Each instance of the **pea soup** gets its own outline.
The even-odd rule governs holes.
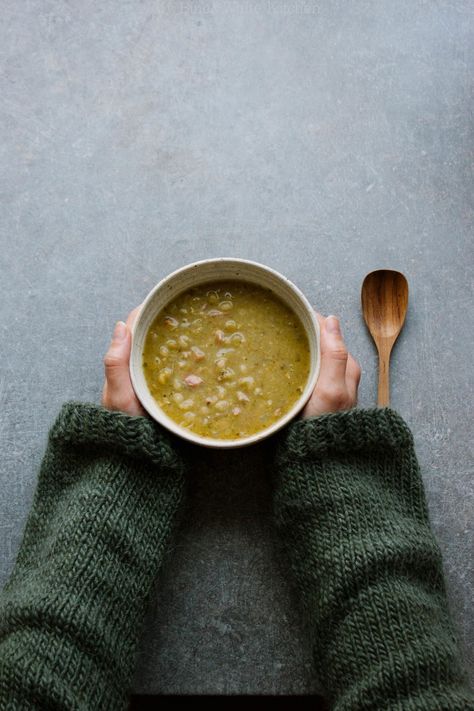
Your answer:
[[[178,424],[201,436],[222,439],[238,439],[250,436],[270,426],[290,410],[303,391],[309,374],[309,343],[301,322],[294,312],[270,290],[247,282],[230,280],[203,284],[186,290],[167,305],[155,318],[146,336],[143,357],[144,374],[151,394],[164,412]]]

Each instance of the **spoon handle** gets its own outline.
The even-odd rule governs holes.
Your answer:
[[[388,407],[390,404],[390,351],[385,353],[379,352],[379,387],[377,399],[377,403],[379,407]]]
[[[379,349],[379,369],[378,392],[378,407],[388,407],[390,403],[390,384],[389,373],[390,361],[391,345],[383,344]]]

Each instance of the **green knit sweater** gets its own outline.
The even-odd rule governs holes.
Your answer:
[[[474,703],[464,683],[446,604],[439,551],[429,527],[423,491],[410,432],[396,412],[386,410],[350,411],[292,423],[276,440],[274,507],[276,525],[282,536],[307,617],[317,675],[328,699],[335,710],[473,710]],[[134,667],[140,626],[145,614],[147,600],[184,499],[186,468],[176,441],[148,419],[115,413],[93,405],[74,403],[65,405],[51,431],[32,508],[14,571],[0,598],[0,709],[10,710],[47,709],[115,711],[126,708]]]

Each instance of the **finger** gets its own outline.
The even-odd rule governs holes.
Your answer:
[[[132,331],[134,323],[135,322],[139,312],[141,308],[141,304],[138,306],[130,312],[127,318],[126,324],[128,329]]]
[[[129,363],[130,351],[131,343],[130,332],[126,325],[123,321],[119,321],[116,325],[109,348],[104,358],[105,374],[109,396],[125,391],[130,388]]]
[[[322,326],[324,322],[325,318],[324,316],[313,307],[313,310],[316,316],[320,326]]]
[[[346,384],[348,392],[351,397],[356,404],[357,401],[357,394],[361,376],[361,369],[358,363],[351,354],[349,354],[346,369]]]
[[[319,325],[320,334],[322,334],[323,328],[324,330],[325,317],[320,313],[313,307],[314,312]]]
[[[320,382],[333,385],[337,385],[341,387],[345,386],[346,369],[348,358],[348,353],[342,335],[338,319],[334,316],[328,316],[324,321],[321,331],[321,359]]]

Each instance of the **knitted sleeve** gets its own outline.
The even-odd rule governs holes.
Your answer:
[[[354,410],[293,422],[282,436],[277,453],[274,509],[276,524],[285,545],[308,621],[316,670],[326,698],[336,711],[421,711],[474,709],[474,701],[463,681],[463,675],[447,608],[439,549],[430,530],[422,484],[410,431],[400,416],[390,409]]]
[[[50,433],[33,504],[14,571],[0,598],[0,709],[9,710],[50,709],[100,711],[125,709],[132,678],[139,634],[153,580],[163,560],[166,547],[184,495],[184,468],[165,433],[147,418],[129,416],[89,404],[69,403],[64,406]]]

